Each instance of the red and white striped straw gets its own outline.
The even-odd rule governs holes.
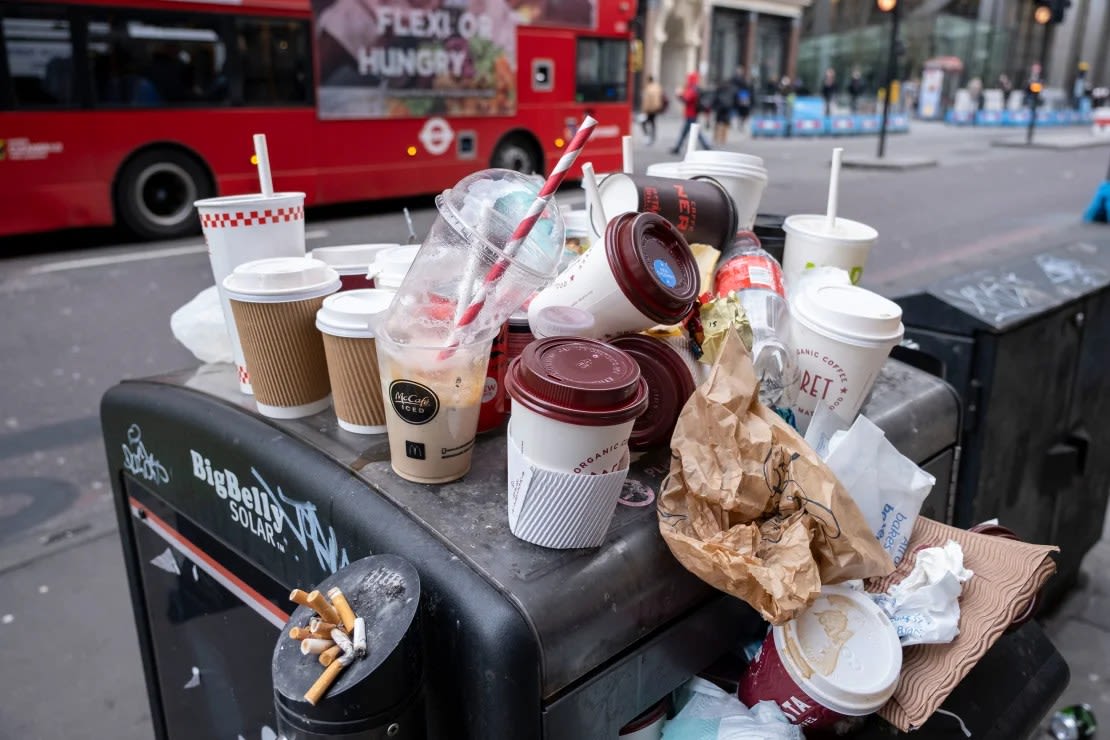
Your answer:
[[[448,343],[448,349],[459,345],[459,333],[476,320],[485,304],[489,289],[504,273],[510,265],[509,258],[513,257],[545,210],[597,125],[597,120],[587,115],[556,165],[544,183],[536,198],[504,247],[502,256],[494,264],[478,286],[465,310],[460,314]]]

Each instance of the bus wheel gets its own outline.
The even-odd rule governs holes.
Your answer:
[[[153,239],[180,237],[198,232],[199,222],[193,206],[194,201],[213,195],[208,175],[197,161],[185,154],[167,149],[144,152],[128,162],[119,175],[116,193],[116,207],[121,220],[128,229],[142,238]]]
[[[497,146],[491,158],[490,167],[514,170],[526,174],[542,172],[542,154],[534,140],[524,134],[510,134],[501,140]]]

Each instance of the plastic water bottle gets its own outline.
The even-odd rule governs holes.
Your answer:
[[[749,232],[740,232],[732,245],[721,254],[715,273],[715,294],[722,298],[734,292],[746,312],[753,334],[752,358],[756,374],[760,381],[760,401],[769,407],[786,410],[792,406],[797,386],[797,369],[794,349],[789,334],[789,308],[786,300],[781,266],[775,258],[762,248],[758,238]]]

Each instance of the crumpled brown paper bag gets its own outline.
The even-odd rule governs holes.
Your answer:
[[[802,437],[773,411],[758,402],[758,386],[751,360],[738,336],[731,332],[707,381],[689,399],[681,413],[672,440],[672,463],[659,500],[660,530],[672,553],[686,568],[712,586],[746,601],[774,625],[785,623],[816,598],[822,584],[891,573],[894,565],[871,531],[853,500]]]

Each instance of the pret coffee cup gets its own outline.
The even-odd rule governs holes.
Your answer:
[[[794,620],[772,628],[740,684],[739,698],[747,707],[764,700],[774,701],[793,723],[813,730],[830,728],[846,718],[868,715],[880,709],[893,694],[902,666],[902,649],[895,629],[885,614],[864,594],[843,586],[822,586],[822,592],[811,606]]]
[[[799,381],[794,408],[799,429],[806,430],[818,404],[823,404],[849,425],[854,420],[892,348],[900,342],[904,333],[901,308],[895,303],[877,294],[857,286],[821,282],[813,283],[805,282],[791,301],[792,332],[796,353]]]
[[[380,384],[374,326],[377,316],[387,310],[393,298],[393,292],[373,289],[343,291],[326,298],[316,316],[316,325],[322,334],[335,410],[339,426],[348,431],[361,434],[379,434],[386,432],[385,411]]]
[[[724,187],[731,197],[737,213],[737,228],[742,230],[751,229],[754,223],[762,195],[768,183],[768,174],[763,165],[763,160],[757,156],[719,150],[696,150],[688,153],[678,170],[685,178],[710,177]]]
[[[507,454],[509,459],[508,504],[510,529],[517,537],[542,546],[560,548],[599,546],[608,528],[629,464],[628,439],[636,420],[648,408],[648,387],[635,360],[624,351],[595,340],[561,337],[533,341],[510,365],[505,382],[512,403]]]
[[[862,276],[868,257],[878,238],[878,232],[870,226],[853,220],[837,217],[831,228],[827,215],[791,215],[784,220],[783,227],[786,235],[782,265],[787,284],[792,285],[805,270],[822,266],[838,267],[847,271],[853,284],[857,284]]]
[[[252,393],[250,379],[231,308],[222,284],[237,266],[249,262],[274,257],[301,257],[305,256],[304,215],[305,193],[288,192],[271,195],[251,194],[205,199],[194,202],[199,215],[213,274],[231,341],[241,392]]]
[[[316,315],[326,297],[340,289],[339,275],[325,263],[307,257],[289,257],[260,260],[240,265],[222,282],[232,310],[259,412],[266,416],[283,419],[298,418],[320,412],[330,404],[330,385],[323,340],[315,325]]]
[[[381,243],[383,244],[366,244],[344,245],[316,248],[308,255],[330,265],[339,273],[343,291],[375,288],[374,279],[368,275],[368,270],[375,260],[377,254],[385,250],[401,246],[397,244]]]
[[[614,338],[609,344],[628,353],[637,363],[648,385],[649,397],[647,410],[635,421],[628,444],[632,450],[640,451],[669,445],[678,418],[686,402],[695,390],[695,378],[684,358],[663,340],[640,334],[632,334]]]
[[[409,333],[398,336],[391,335],[386,329],[385,313],[375,326],[381,388],[385,406],[392,468],[401,478],[420,483],[444,483],[461,478],[469,471],[493,338],[461,343],[448,354],[438,342],[438,335],[422,334],[419,324],[411,325]]]
[[[674,324],[682,320],[694,306],[699,288],[699,272],[694,256],[682,235],[664,217],[649,213],[626,213],[610,220],[606,228],[604,248],[594,247],[533,298],[528,309],[529,321],[534,324],[540,311],[550,306],[568,306],[585,310],[593,315],[595,322],[589,334],[595,338],[608,338],[649,328],[657,324]]]
[[[737,229],[737,212],[731,195],[720,183],[709,177],[680,180],[669,178],[615,173],[607,175],[600,185],[599,190],[604,212],[610,221],[621,214],[641,212],[656,213],[672,223],[689,243],[705,243],[720,249],[728,245]]]

